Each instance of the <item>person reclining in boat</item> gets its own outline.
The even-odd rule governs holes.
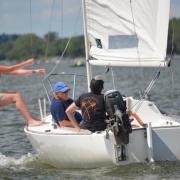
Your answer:
[[[73,100],[69,97],[69,93],[70,89],[64,82],[57,82],[54,86],[53,88],[54,96],[51,103],[51,114],[54,120],[58,125],[66,127],[72,127],[76,128],[80,126],[78,124],[82,121],[82,117],[79,112],[74,112],[73,117],[75,117],[75,121],[74,122],[69,120],[66,113],[65,112],[68,106],[73,103]]]
[[[0,93],[0,107],[3,107],[15,103],[16,107],[27,121],[28,126],[35,126],[40,125],[44,122],[42,120],[32,117],[32,115],[29,111],[27,106],[20,92],[2,92],[4,93]],[[42,75],[46,73],[45,69],[24,69],[24,67],[35,64],[34,63],[34,59],[29,59],[27,60],[22,62],[14,65],[8,66],[6,66],[0,65],[0,74],[13,75],[31,75],[33,74]]]
[[[105,108],[104,95],[101,93],[104,87],[104,82],[101,76],[97,76],[91,80],[90,85],[91,92],[80,95],[80,97],[67,108],[66,112],[69,118],[73,123],[75,120],[73,116],[74,111],[78,110],[76,109],[80,109],[82,110],[83,120],[82,124],[78,127],[77,126],[78,131],[80,128],[85,129],[87,129],[93,132],[97,131],[101,131],[105,129],[106,127],[106,121],[105,123],[106,117]]]

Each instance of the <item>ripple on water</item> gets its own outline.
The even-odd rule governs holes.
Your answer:
[[[160,179],[165,180],[169,179],[174,180],[180,179],[180,163],[172,163],[168,162],[151,164],[134,164],[116,167],[102,167],[95,169],[78,169],[74,170],[62,169],[57,169],[43,163],[39,160],[37,155],[33,155],[33,150],[31,145],[23,132],[25,121],[13,105],[0,110],[0,157],[0,179],[44,179],[72,179],[93,180],[91,179],[114,180],[134,179],[139,180],[158,180]],[[180,61],[177,60],[173,70],[174,72],[174,88],[173,90],[170,82],[171,74],[167,72],[162,73],[160,77],[150,92],[152,100],[155,101],[158,106],[167,112],[180,115],[180,101],[179,97],[180,81]],[[39,116],[39,111],[37,99],[45,96],[45,92],[41,83],[42,77],[32,76],[24,77],[8,76],[3,76],[1,79],[1,90],[21,91],[30,110],[35,116]],[[118,68],[114,68],[115,82],[117,82],[116,88],[120,90],[121,93],[128,96],[134,95],[139,98],[139,91],[145,89],[152,78],[154,74],[154,69],[140,71],[139,69],[123,68],[119,70]],[[68,68],[68,63],[64,62],[57,68],[57,72],[67,72],[83,74],[86,72],[85,68]],[[111,73],[107,73],[105,76],[105,90],[112,88]],[[81,83],[78,87],[77,95],[87,90],[86,81],[78,81]],[[48,72],[55,65],[50,63],[48,64],[41,64],[41,68],[46,68]],[[57,79],[53,79],[54,82],[61,80],[72,84],[72,80],[59,77]],[[95,74],[104,72],[104,67],[99,70],[95,69]]]

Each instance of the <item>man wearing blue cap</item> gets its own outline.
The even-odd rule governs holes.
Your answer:
[[[79,113],[75,112],[74,115],[75,119],[74,121],[70,121],[67,116],[65,112],[68,106],[73,103],[73,100],[69,97],[69,93],[70,89],[64,82],[58,82],[53,86],[54,97],[51,104],[51,112],[52,116],[56,123],[60,125],[61,126],[72,127],[76,128],[80,127],[78,125],[82,119],[81,115]]]

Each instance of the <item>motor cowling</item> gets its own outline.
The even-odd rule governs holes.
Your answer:
[[[114,133],[117,144],[128,144],[129,142],[129,133],[133,132],[132,131],[131,125],[129,119],[129,117],[126,110],[126,102],[124,101],[122,96],[119,91],[115,90],[110,90],[106,92],[104,96],[105,98],[105,105],[106,111],[110,120],[110,121],[109,125],[112,130]]]

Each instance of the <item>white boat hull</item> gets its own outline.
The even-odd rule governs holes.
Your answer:
[[[122,146],[117,143],[112,130],[93,133],[87,130],[82,130],[78,133],[74,128],[58,127],[54,128],[50,116],[46,119],[47,123],[36,127],[25,127],[25,132],[32,145],[39,155],[40,159],[56,167],[63,168],[88,168],[121,164],[142,162],[151,161],[149,162],[158,161],[175,161],[180,160],[180,146],[176,140],[180,139],[180,125],[178,121],[171,117],[161,114],[155,105],[151,102],[144,100],[141,103],[141,107],[137,111],[136,103],[138,107],[137,101],[131,98],[127,98],[127,107],[136,112],[136,116],[132,116],[133,119],[132,123],[135,127],[129,137],[129,144]],[[142,121],[139,125],[136,117],[141,117],[141,119],[146,126],[142,127]]]
[[[40,133],[28,131],[25,127],[25,131],[30,141],[37,152],[38,152],[40,159],[45,161],[51,164],[56,167],[67,168],[82,168],[106,165],[113,165],[112,157],[113,153],[113,148],[112,150],[113,145],[110,139],[106,139],[105,133],[99,134],[93,133],[95,134],[80,134],[82,135],[74,134],[60,134],[62,130],[59,130],[60,133],[55,134],[47,133]]]
[[[180,127],[166,127],[162,128],[154,128],[152,135],[153,139],[153,152],[155,161],[175,161],[180,160],[180,146],[178,141],[180,138]]]
[[[53,134],[48,132],[44,133],[33,132],[25,128],[25,131],[32,145],[39,155],[40,159],[56,167],[63,168],[88,168],[105,166],[139,162],[144,162],[149,161],[149,151],[146,134],[146,128],[134,129],[130,136],[129,143],[125,148],[125,154],[126,159],[121,160],[121,147],[116,149],[116,143],[114,140],[113,134],[109,132],[109,137],[106,136],[106,132],[89,134],[65,134],[55,133]],[[180,127],[173,127],[169,128],[152,128],[152,139],[153,157],[154,161],[175,161],[180,160],[180,148],[179,143],[177,143],[176,139],[180,139]]]

